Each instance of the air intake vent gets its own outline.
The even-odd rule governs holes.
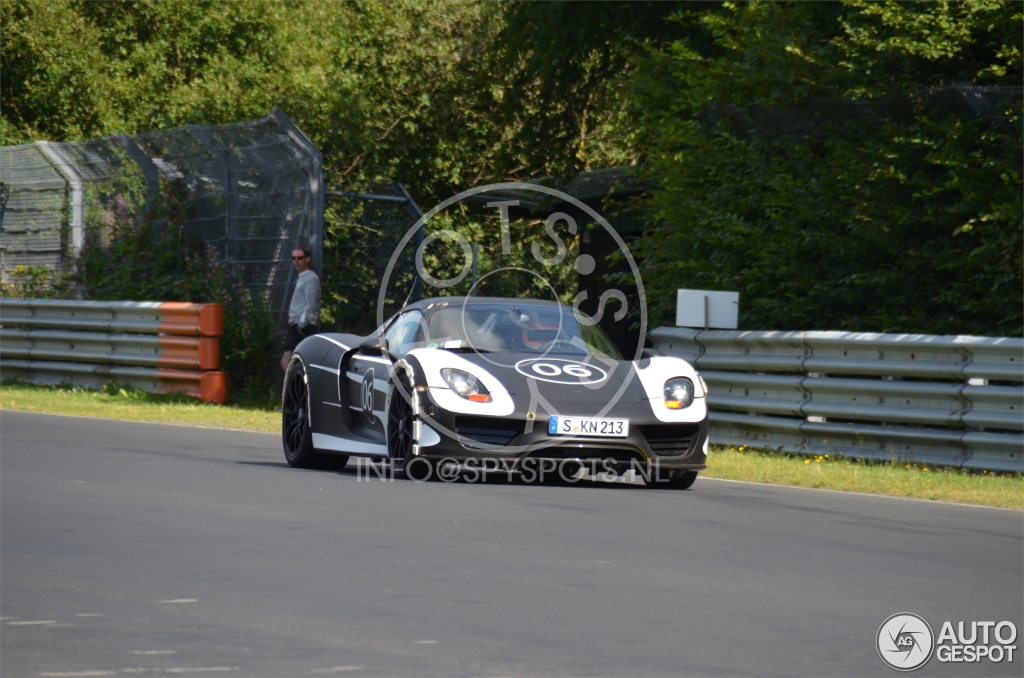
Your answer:
[[[643,426],[643,432],[652,451],[659,456],[673,456],[684,455],[692,452],[692,447],[697,439],[700,429],[699,424],[668,424]]]
[[[478,449],[489,449],[506,445],[522,431],[522,422],[504,419],[487,417],[457,417],[455,429],[461,443],[466,447]]]

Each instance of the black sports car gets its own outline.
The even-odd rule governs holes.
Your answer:
[[[706,466],[708,429],[705,385],[689,362],[644,351],[641,360],[625,361],[600,328],[576,317],[571,308],[552,302],[518,299],[449,297],[428,299],[409,305],[369,337],[331,333],[314,335],[299,343],[286,372],[283,393],[283,442],[286,459],[291,466],[307,466],[326,454],[340,455],[341,464],[351,455],[390,461],[394,469],[419,480],[436,472],[481,474],[482,470],[513,474],[528,482],[550,478],[643,478],[648,485],[688,488]]]

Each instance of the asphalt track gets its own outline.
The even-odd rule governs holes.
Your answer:
[[[921,614],[938,630],[944,620],[1012,620],[1020,631],[1024,601],[1024,516],[1022,512],[699,479],[691,491],[657,491],[629,486],[362,481],[353,469],[304,471],[287,468],[274,435],[6,412],[0,425],[0,675],[15,676],[714,675],[898,676],[877,657],[873,638],[884,618],[903,610]],[[1022,675],[1019,653],[1013,663],[941,664],[934,658],[914,675]]]

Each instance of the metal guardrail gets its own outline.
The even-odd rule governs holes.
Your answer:
[[[659,328],[649,333],[656,347],[664,353],[684,358],[696,366],[708,384],[712,443],[767,448],[802,454],[836,454],[869,459],[897,459],[955,467],[1024,473],[1024,339],[959,336],[904,335],[831,332],[766,332],[704,331],[681,328]]]
[[[177,302],[111,302],[32,299],[5,299],[0,304],[0,379],[14,378],[41,384],[67,383],[97,389],[113,379],[150,392],[184,392],[207,402],[226,403],[228,391],[227,373],[219,371],[219,336],[223,334],[223,307],[219,304],[192,304]]]

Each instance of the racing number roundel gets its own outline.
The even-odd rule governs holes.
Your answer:
[[[524,376],[546,382],[577,385],[598,383],[607,379],[608,375],[604,370],[592,364],[585,364],[575,361],[551,358],[523,360],[517,363],[514,368]]]
[[[373,425],[376,421],[373,408],[374,402],[374,370],[371,368],[365,372],[361,385],[361,409]]]

